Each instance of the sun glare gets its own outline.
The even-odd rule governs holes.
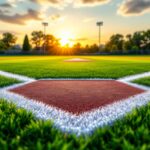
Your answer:
[[[74,40],[74,36],[71,32],[67,31],[63,31],[60,35],[60,40],[61,46],[67,46],[72,47],[74,43],[73,38]]]

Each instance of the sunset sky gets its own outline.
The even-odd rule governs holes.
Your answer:
[[[83,44],[92,44],[97,42],[98,38],[98,29],[96,26],[96,21],[103,21],[104,25],[102,28],[102,42],[105,43],[109,38],[112,34],[119,33],[124,34],[133,33],[134,31],[143,30],[150,28],[150,0],[0,0],[0,33],[6,32],[10,32],[15,33],[18,37],[18,43],[22,43],[23,38],[26,33],[30,35],[33,30],[44,30],[41,24],[44,20],[50,24],[47,29],[47,33],[52,34],[59,38],[63,38],[64,35],[72,41],[70,42],[80,42]]]

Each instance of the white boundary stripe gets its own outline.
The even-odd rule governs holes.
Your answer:
[[[119,81],[128,82],[138,79],[146,77],[149,77],[150,76],[150,72],[144,72],[146,73],[136,74],[138,75],[133,75],[122,78],[119,79]]]
[[[0,71],[0,75],[7,77],[13,78],[21,81],[27,82],[31,81],[29,82],[35,81],[35,79],[24,76],[11,73],[6,72],[4,71]]]
[[[1,89],[5,90],[9,90],[23,86],[27,84],[34,83],[32,82],[38,81],[36,80],[34,81],[30,81],[16,84],[11,85],[6,87],[0,88]]]
[[[118,80],[117,81],[128,84],[128,85],[143,89],[147,89],[148,91],[142,94],[137,95],[133,97],[127,98],[129,99],[120,100],[120,101],[88,112],[86,112],[78,116],[72,114],[61,110],[57,108],[35,101],[37,100],[32,100],[24,97],[20,95],[10,92],[7,90],[11,89],[36,81],[35,79],[30,78],[23,76],[13,74],[1,71],[0,70],[0,75],[1,75],[17,79],[25,82],[26,83],[17,84],[7,87],[0,89],[0,98],[4,98],[5,99],[9,102],[13,102],[14,103],[19,107],[25,108],[26,110],[31,111],[32,111],[34,115],[38,118],[46,120],[50,119],[54,121],[55,126],[59,128],[63,131],[65,132],[74,133],[78,135],[84,134],[88,134],[95,130],[96,128],[113,123],[116,120],[122,117],[127,113],[132,111],[132,109],[145,105],[149,102],[150,102],[150,91],[148,87],[143,86],[131,83],[129,82],[132,81],[132,80],[145,77],[150,76],[150,72],[133,76],[126,77]],[[107,80],[105,79],[45,79],[48,80]],[[111,79],[106,79],[109,80],[113,80]]]
[[[150,87],[143,85],[141,85],[134,83],[123,81],[117,80],[117,81],[128,85],[136,88],[142,89],[148,91],[146,90],[150,90]]]
[[[9,102],[13,102],[14,103],[19,107],[20,107],[27,109],[25,110],[32,111],[35,116],[40,119],[48,120],[50,119],[54,121],[55,126],[62,130],[64,132],[74,133],[78,135],[85,134],[89,134],[97,128],[102,126],[111,124],[116,120],[123,117],[126,113],[130,112],[135,108],[145,105],[149,102],[150,102],[150,91],[149,91],[145,93],[134,96],[120,101],[92,111],[87,112],[78,116],[66,112],[61,110],[54,107],[52,107],[36,101],[37,100],[28,99],[24,97],[17,94],[12,93],[5,90],[0,90],[0,97],[5,99]]]
[[[150,72],[144,72],[146,73],[136,74],[138,75],[133,75],[118,79],[117,81],[127,84],[131,86],[145,90],[150,90],[150,87],[143,85],[135,84],[137,83],[132,83],[133,80],[134,82],[134,80],[146,77],[150,77]]]

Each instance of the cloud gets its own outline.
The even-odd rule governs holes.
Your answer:
[[[76,7],[82,7],[86,6],[90,7],[103,4],[110,2],[110,0],[78,0],[74,1],[75,8]]]
[[[73,4],[73,6],[77,7],[90,6],[88,7],[98,5],[106,3],[107,3],[111,0],[44,0],[46,1],[40,0],[29,0],[32,2],[39,4],[44,4],[46,3],[52,6],[57,7],[62,7],[60,8],[67,6],[69,5],[67,4]]]
[[[125,0],[119,7],[118,14],[125,16],[129,16],[140,15],[145,13],[150,12],[150,0]]]
[[[0,8],[12,8],[12,5],[8,3],[2,3],[1,5],[0,3]]]
[[[45,6],[45,5],[54,7],[58,8],[62,8],[66,6],[67,5],[67,1],[69,0],[30,0],[28,1],[32,2],[36,4],[40,4],[41,6]]]
[[[26,24],[27,21],[32,20],[42,20],[42,18],[40,18],[40,13],[34,10],[30,9],[29,8],[26,14],[21,14],[9,15],[5,14],[1,9],[0,12],[0,21],[6,22],[9,23],[17,24],[22,25]]]
[[[12,7],[16,7],[20,4],[25,2],[25,0],[7,0],[7,3],[11,5]],[[26,1],[27,3],[27,0]]]

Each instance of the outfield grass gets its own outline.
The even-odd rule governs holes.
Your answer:
[[[150,86],[150,77],[147,77],[139,79],[133,81],[133,83],[142,84],[143,85]]]
[[[21,82],[17,80],[12,78],[8,78],[3,76],[0,76],[0,87],[3,87],[8,86],[12,84],[18,83]]]
[[[90,150],[102,149],[100,150],[116,149],[133,150],[131,149],[140,150],[145,150],[150,149],[150,137],[149,139],[150,131],[150,104],[142,108],[135,110],[130,114],[129,114],[123,119],[118,121],[112,126],[108,126],[99,129],[95,131],[93,135],[84,137],[77,137],[74,135],[70,135],[62,133],[58,130],[54,128],[52,123],[49,121],[45,121],[37,120],[31,113],[27,112],[23,109],[16,108],[16,106],[12,104],[7,103],[6,101],[0,100],[0,149],[5,150],[9,149],[14,150],[22,149],[31,150],[43,150],[47,149],[66,150],[70,149],[71,150],[77,149],[81,150],[85,149]]]
[[[12,56],[8,57],[9,56],[2,56],[4,57],[0,57],[0,70],[2,70],[18,74],[25,75],[30,77],[41,78],[115,78],[113,79],[119,78],[124,76],[136,74],[148,71],[150,71],[150,56],[76,56],[72,57],[62,56],[20,56],[16,57]],[[64,62],[64,60],[72,58],[76,58],[78,57],[93,60],[90,62]]]

